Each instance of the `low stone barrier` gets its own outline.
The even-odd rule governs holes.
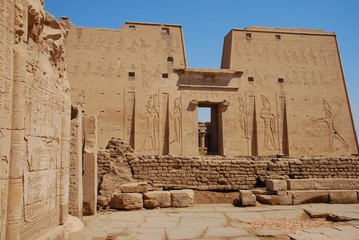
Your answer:
[[[266,194],[257,194],[257,200],[263,204],[280,205],[294,205],[312,203],[322,203],[345,204],[354,204],[359,203],[359,179],[346,179],[342,178],[334,179],[298,179],[278,180],[268,179],[266,182],[266,186],[267,190]]]

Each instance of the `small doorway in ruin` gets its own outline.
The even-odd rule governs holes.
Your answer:
[[[206,155],[223,155],[222,125],[220,108],[220,104],[210,103],[198,103],[198,138],[199,154],[203,156]]]

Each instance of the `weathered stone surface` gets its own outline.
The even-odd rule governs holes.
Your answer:
[[[143,208],[143,199],[142,194],[138,193],[115,193],[111,199],[111,208],[113,208],[123,210],[135,210]]]
[[[358,203],[358,196],[357,191],[331,191],[329,194],[329,199],[330,203],[335,204],[354,204]]]
[[[70,155],[71,159],[70,164],[70,181],[69,204],[69,213],[72,215],[82,219],[83,213],[83,190],[82,175],[83,171],[82,166],[83,166],[82,159],[82,149],[83,145],[82,138],[82,110],[81,106],[71,106],[71,136]]]
[[[315,185],[312,179],[289,179],[291,180],[287,180],[288,191],[289,190],[313,190],[315,189]]]
[[[98,153],[98,173],[99,183],[98,187],[99,197],[103,197],[107,199],[104,201],[98,202],[100,208],[108,208],[110,205],[102,205],[110,202],[113,193],[120,192],[120,186],[125,183],[132,182],[134,181],[132,177],[132,172],[130,167],[127,161],[132,161],[136,158],[131,147],[122,140],[117,138],[111,138],[105,150],[100,150]]]
[[[147,182],[137,182],[133,183],[127,183],[120,186],[120,189],[122,193],[143,193],[147,192]]]
[[[162,208],[171,207],[171,195],[169,191],[155,191],[151,192],[143,193],[144,207],[144,208],[149,209],[153,209],[158,207]]]
[[[84,116],[83,119],[84,144],[83,175],[83,203],[84,215],[95,215],[97,208],[97,195],[98,183],[97,160],[97,118],[94,116]]]
[[[249,190],[240,190],[239,193],[239,201],[242,206],[255,206],[256,204],[256,196]]]
[[[283,191],[287,190],[287,184],[286,180],[277,180],[267,179],[266,182],[266,186],[267,190],[274,191]]]
[[[288,190],[355,190],[359,189],[359,179],[345,178],[312,178],[310,179],[295,179],[287,180],[288,188]]]
[[[148,24],[129,22],[119,29],[113,30],[82,28],[74,26],[69,19],[65,21],[70,30],[66,43],[69,53],[69,71],[71,82],[71,93],[73,101],[86,103],[88,114],[99,116],[99,123],[105,131],[100,132],[99,147],[103,148],[111,137],[125,136],[125,140],[141,155],[164,155],[173,154],[187,156],[196,156],[209,151],[219,155],[248,156],[290,155],[297,156],[333,156],[357,154],[358,149],[343,77],[336,42],[332,40],[335,35],[324,31],[254,27],[232,31],[225,37],[221,69],[200,69],[186,68],[185,50],[181,26],[174,25]],[[220,111],[221,115],[213,114],[211,125],[202,124],[198,126],[197,108],[204,104],[211,106],[213,113]],[[272,81],[263,83],[265,76],[283,75]],[[102,78],[109,79],[117,78],[116,82],[107,87]],[[288,126],[304,126],[296,131],[288,131]],[[267,176],[278,176],[282,175],[273,171]],[[213,145],[204,147],[206,138]],[[280,158],[273,161],[273,165],[279,164]],[[321,97],[317,98],[306,96],[316,96],[319,90]],[[249,37],[251,31],[258,37]],[[83,78],[92,84],[83,84]],[[281,96],[277,94],[279,87],[282,91]],[[128,89],[129,81],[133,89]],[[95,96],[101,96],[100,102]],[[114,59],[114,55],[122,57]],[[248,139],[253,140],[249,145]],[[164,47],[165,42],[169,47]]]
[[[257,201],[263,204],[276,205],[293,205],[292,194],[288,194],[286,195],[279,195],[281,196],[275,195],[257,195]]]
[[[170,191],[171,197],[171,206],[180,208],[181,207],[191,207],[194,202],[194,194],[193,190],[172,190]]]
[[[305,204],[310,203],[329,203],[329,191],[291,191],[291,192],[293,196],[293,205]]]

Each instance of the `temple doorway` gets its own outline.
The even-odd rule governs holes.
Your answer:
[[[222,120],[220,108],[220,104],[214,103],[206,103],[208,102],[202,103],[200,102],[198,105],[198,138],[199,154],[203,156],[208,155],[223,155],[223,141]]]

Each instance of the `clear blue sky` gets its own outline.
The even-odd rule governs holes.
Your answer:
[[[261,26],[307,28],[321,29],[331,32],[336,32],[353,115],[356,124],[357,134],[359,129],[359,14],[359,1],[355,0],[248,0],[180,0],[176,1],[164,0],[107,0],[103,1],[95,0],[45,0],[46,10],[56,17],[67,16],[76,26],[115,28],[119,28],[127,21],[181,24],[183,27],[188,67],[211,68],[220,68],[224,36],[233,28],[243,28],[249,26]]]

